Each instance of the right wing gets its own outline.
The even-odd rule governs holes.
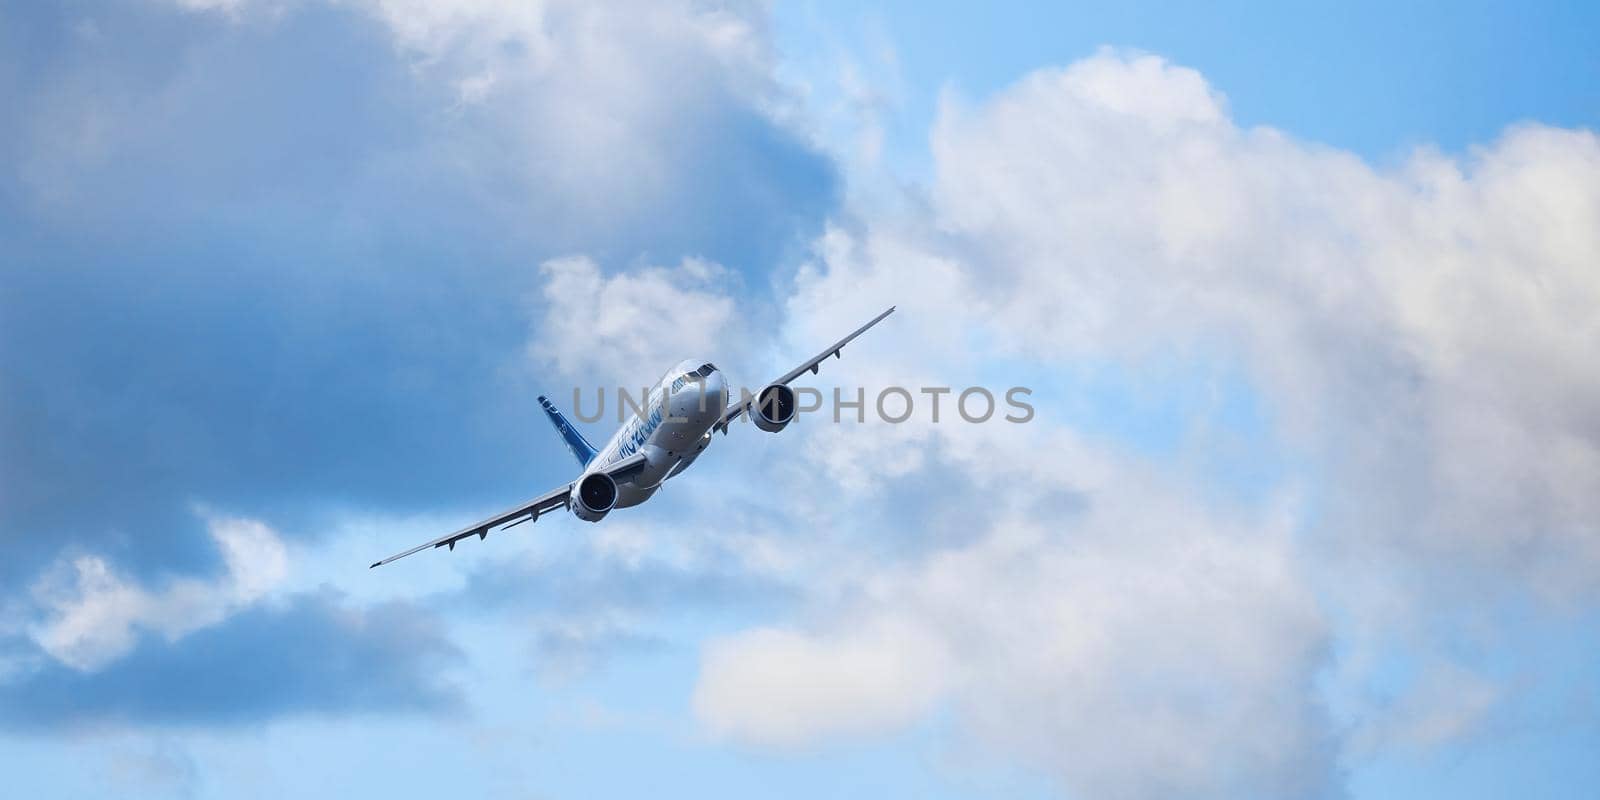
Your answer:
[[[483,539],[491,529],[504,525],[508,527],[535,520],[543,514],[566,505],[573,484],[568,484],[548,492],[467,527],[373,563],[369,568],[380,566],[429,548],[448,547],[453,550],[455,543],[462,539],[475,535]],[[615,479],[625,478],[645,465],[644,453],[635,453],[608,466],[601,470]]]
[[[808,370],[814,374],[818,372],[820,364],[830,355],[836,358],[840,358],[843,347],[895,311],[896,307],[892,306],[853,332],[823,350],[818,354],[771,383],[787,385]],[[740,416],[746,413],[755,402],[755,397],[747,397],[727,408],[721,417],[713,426],[712,431],[721,430],[725,435],[729,425]]]

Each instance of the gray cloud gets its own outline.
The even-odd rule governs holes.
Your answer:
[[[429,598],[426,605],[468,615],[498,619],[526,637],[534,665],[541,674],[558,677],[582,674],[622,655],[693,645],[683,639],[686,620],[693,627],[717,620],[753,618],[791,609],[803,592],[782,576],[749,563],[748,543],[699,526],[679,527],[670,520],[695,520],[680,496],[652,500],[652,520],[632,523],[621,511],[580,546],[543,548],[523,556],[488,559],[469,571],[463,588]]]
[[[462,701],[456,688],[441,676],[441,671],[459,656],[431,613],[410,604],[390,604],[367,609],[352,608],[331,591],[288,596],[241,612],[222,623],[171,641],[147,635],[129,655],[102,669],[83,672],[40,657],[0,681],[0,725],[16,729],[42,731],[134,725],[208,726],[252,724],[288,715],[372,713],[438,713],[458,710]]]
[[[89,546],[140,576],[214,571],[219,566],[186,505],[197,497],[264,518],[291,535],[304,535],[327,509],[380,506],[395,512],[492,502],[554,479],[565,468],[526,455],[550,436],[527,400],[548,386],[517,365],[528,342],[525,297],[540,284],[537,263],[575,248],[631,260],[641,253],[702,254],[738,270],[765,271],[814,230],[834,199],[830,164],[763,111],[777,89],[742,77],[765,57],[765,31],[744,12],[660,6],[638,21],[634,11],[582,4],[551,8],[543,27],[515,29],[489,47],[360,5],[309,3],[198,14],[156,4],[56,5],[7,8],[0,54],[0,100],[22,123],[0,131],[0,155],[16,168],[0,177],[0,279],[0,370],[15,378],[0,385],[0,532],[14,553],[0,568],[0,585],[24,581],[65,546]],[[487,95],[465,97],[459,83],[489,68],[499,77]],[[609,130],[626,148],[577,148],[596,125]],[[625,114],[639,96],[653,98],[647,113]]]

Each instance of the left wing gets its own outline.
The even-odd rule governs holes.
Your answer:
[[[373,563],[369,568],[380,566],[429,548],[448,547],[453,550],[454,546],[459,540],[475,535],[483,539],[491,529],[504,525],[508,528],[525,522],[532,521],[547,512],[566,505],[573,484],[569,483],[467,527]],[[601,470],[615,479],[625,477],[641,468],[645,461],[644,453],[636,453]]]
[[[787,385],[805,372],[819,373],[819,364],[829,356],[839,357],[844,346],[894,312],[896,307],[892,306],[853,332],[828,347],[813,357],[771,383]],[[713,425],[712,430],[720,430],[726,433],[728,425],[746,412],[755,401],[754,397],[745,398],[726,409],[719,421]]]

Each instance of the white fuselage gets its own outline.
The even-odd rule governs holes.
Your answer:
[[[690,359],[679,363],[649,390],[648,397],[640,411],[625,422],[600,450],[583,474],[595,472],[637,452],[644,453],[647,462],[644,468],[617,483],[617,508],[634,506],[648,499],[666,479],[682,472],[709,445],[711,429],[728,405],[728,388],[721,372],[707,362]]]

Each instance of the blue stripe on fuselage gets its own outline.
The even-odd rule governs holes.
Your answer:
[[[649,415],[641,421],[637,418],[629,423],[628,428],[621,440],[614,461],[631,455],[644,445],[664,419],[663,409],[665,394],[659,400],[653,403]]]

